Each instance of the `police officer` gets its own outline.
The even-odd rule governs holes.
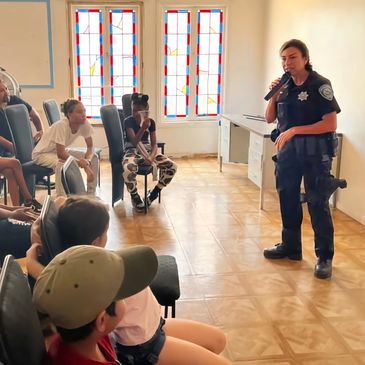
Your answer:
[[[293,39],[284,43],[280,50],[280,54],[284,71],[291,73],[291,79],[269,100],[265,115],[268,124],[278,120],[278,135],[275,139],[277,154],[274,159],[275,163],[276,186],[279,196],[282,221],[282,242],[271,248],[264,249],[264,256],[268,259],[279,259],[288,258],[294,260],[302,260],[301,226],[303,216],[300,198],[300,184],[303,176],[308,206],[315,237],[315,252],[318,260],[314,270],[314,275],[320,279],[330,278],[332,274],[332,260],[334,252],[333,236],[334,232],[326,187],[333,183],[333,178],[330,174],[332,159],[335,153],[337,118],[340,109],[334,97],[330,81],[313,71],[309,58],[309,52],[307,46],[300,40]],[[280,78],[272,82],[271,89],[280,82]]]

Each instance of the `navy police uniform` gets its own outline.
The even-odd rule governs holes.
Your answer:
[[[279,195],[282,221],[282,244],[287,252],[294,255],[301,255],[301,227],[303,215],[300,199],[300,186],[303,177],[311,221],[315,236],[315,255],[322,260],[332,259],[334,252],[333,236],[334,230],[329,206],[328,197],[324,192],[322,181],[330,178],[332,160],[334,156],[337,139],[335,133],[327,133],[318,135],[297,135],[287,142],[282,149],[275,157],[275,164],[276,186]],[[340,109],[334,97],[330,81],[315,72],[311,71],[306,81],[300,86],[295,85],[292,78],[277,99],[277,115],[279,132],[283,132],[292,127],[314,124],[322,119],[323,115],[333,112],[339,113]]]

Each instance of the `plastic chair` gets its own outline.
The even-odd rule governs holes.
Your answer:
[[[27,280],[19,265],[10,254],[5,259],[0,274],[0,360],[3,365],[17,365],[21,364],[34,365],[41,365],[45,358],[46,350],[43,336],[37,312],[32,302],[32,295]]]
[[[29,115],[28,111],[24,105],[20,104],[21,105],[13,105],[5,108],[5,112],[10,128],[15,151],[15,156],[21,163],[25,179],[26,179],[29,189],[33,194],[34,190],[34,181],[35,175],[46,176],[47,180],[48,195],[51,195],[51,189],[50,176],[54,174],[53,168],[52,169],[35,164],[32,158],[32,152],[34,147],[34,143],[31,131]],[[28,179],[32,176],[32,180]]]
[[[61,181],[64,189],[67,195],[74,194],[81,195],[85,195],[87,192],[84,185],[83,178],[78,165],[74,157],[70,156],[63,165],[61,169]]]
[[[50,126],[61,119],[62,118],[61,113],[61,112],[57,103],[54,99],[48,99],[50,100],[45,100],[43,103],[43,107],[49,126]],[[100,162],[102,149],[100,148],[94,147],[94,151],[98,157],[99,161],[98,178],[98,185],[100,188],[100,177],[101,173],[100,166]],[[86,153],[86,148],[82,147],[71,147],[70,150]]]
[[[124,140],[122,128],[118,110],[115,105],[107,105],[100,108],[101,116],[109,147],[109,158],[112,170],[112,207],[119,200],[124,198],[124,181],[122,173],[122,160],[124,153]],[[152,173],[152,166],[140,166],[136,174],[144,176],[144,210],[146,214],[148,207],[147,204],[147,176]]]

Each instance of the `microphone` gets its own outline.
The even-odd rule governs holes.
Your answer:
[[[289,71],[288,71],[283,74],[279,83],[273,88],[269,91],[269,93],[263,98],[267,101],[270,100],[273,95],[278,92],[278,90],[286,84],[290,79],[291,75]]]

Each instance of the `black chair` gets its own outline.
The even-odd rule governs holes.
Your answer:
[[[124,181],[122,173],[122,161],[125,149],[123,132],[118,110],[115,105],[107,105],[100,108],[101,116],[109,147],[109,158],[112,170],[112,207],[119,200],[124,198]],[[136,174],[144,176],[144,210],[146,214],[148,207],[147,204],[147,176],[152,173],[152,166],[140,166]]]
[[[11,255],[7,255],[0,273],[0,360],[3,365],[18,365],[22,364],[33,365],[41,365],[45,358],[46,351],[40,323],[36,310],[32,302],[32,297],[30,289],[25,276],[20,267]]]
[[[49,126],[50,126],[61,119],[62,118],[61,113],[61,112],[57,103],[54,99],[48,99],[50,100],[45,100],[43,103],[43,107]],[[94,147],[94,151],[96,155],[97,155],[99,160],[98,179],[98,185],[100,188],[100,162],[102,149],[100,148]],[[86,153],[86,148],[82,147],[71,147],[70,150],[73,151],[81,152],[82,153]]]
[[[24,105],[20,104],[21,105],[13,105],[5,108],[5,113],[7,117],[10,128],[12,134],[12,138],[15,151],[15,156],[20,162],[22,166],[24,176],[30,191],[33,195],[34,191],[34,185],[35,175],[47,177],[48,196],[51,194],[51,187],[50,176],[54,174],[53,169],[45,167],[35,164],[32,158],[32,153],[34,145],[30,124],[29,113]]]
[[[162,255],[157,257],[159,264],[158,271],[150,287],[160,305],[165,306],[165,317],[168,317],[168,306],[172,306],[172,317],[175,317],[175,302],[180,296],[180,291],[178,270],[175,258],[172,256],[166,255]],[[58,210],[50,196],[47,196],[43,205],[41,216],[41,237],[44,249],[43,251],[45,256],[42,261],[42,263],[47,264],[54,256],[68,248],[68,246],[62,242],[57,225],[57,220]]]
[[[87,193],[84,183],[83,178],[78,165],[74,157],[70,156],[63,165],[61,169],[61,181],[66,194],[69,195],[71,194],[84,195]]]

